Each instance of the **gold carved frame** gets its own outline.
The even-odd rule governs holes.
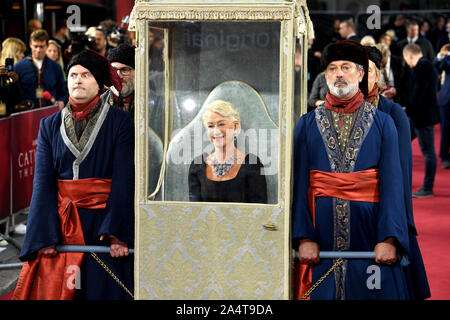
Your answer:
[[[137,2],[133,8],[131,25],[135,28],[137,42],[136,55],[135,168],[136,175],[135,190],[135,210],[136,214],[135,235],[135,299],[288,299],[292,298],[291,277],[293,256],[290,240],[290,216],[292,187],[292,148],[295,113],[302,114],[306,112],[306,68],[303,69],[301,88],[301,110],[294,110],[294,58],[296,36],[305,44],[308,33],[308,17],[305,5],[296,1],[275,1],[247,1],[207,1],[177,1]],[[279,151],[278,178],[278,203],[273,205],[251,204],[170,202],[148,200],[148,165],[146,157],[148,150],[148,38],[149,22],[170,22],[183,20],[202,21],[275,21],[281,22],[280,37],[280,50]],[[262,283],[271,283],[264,280],[269,273],[269,278],[274,279],[273,289],[261,288],[262,295],[252,295],[253,289],[224,287],[217,286],[218,290],[208,293],[192,284],[200,283],[208,271],[184,258],[181,252],[175,252],[168,260],[163,256],[172,249],[168,245],[155,249],[155,239],[171,233],[173,229],[192,223],[193,218],[203,217],[202,221],[207,227],[199,227],[202,236],[213,242],[218,240],[218,232],[230,236],[230,231],[221,225],[222,218],[233,216],[237,212],[246,217],[257,216],[259,220],[242,221],[244,226],[260,220],[274,223],[283,234],[282,243],[277,243],[274,233],[269,231],[262,237],[262,241],[275,242],[275,263],[284,265],[280,270],[272,270],[268,273],[260,275]],[[170,59],[165,64],[165,118],[170,117],[171,89],[170,72],[172,63]],[[167,282],[171,280],[185,290],[181,293],[168,290]],[[166,28],[164,36],[165,46],[164,57],[169,57],[169,33]],[[181,278],[166,280],[169,271],[172,276],[182,272],[188,279]],[[216,261],[204,261],[211,268],[222,268]],[[168,141],[168,129],[165,125],[165,146]],[[232,230],[234,236],[238,237],[240,233],[238,228]],[[160,227],[163,223],[173,224],[165,229]],[[306,54],[303,54],[303,65],[306,66]],[[161,266],[155,267],[154,261],[160,261]],[[193,237],[192,230],[190,235],[180,235],[180,237]],[[217,281],[231,281],[228,277]],[[168,269],[166,273],[155,268]],[[155,275],[158,271],[159,278],[155,281]],[[217,293],[227,291],[222,295]]]

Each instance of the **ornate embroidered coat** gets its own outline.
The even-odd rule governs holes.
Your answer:
[[[365,101],[355,113],[343,117],[342,126],[339,130],[339,116],[322,105],[302,117],[295,128],[294,143],[294,170],[293,241],[296,250],[300,239],[308,238],[318,243],[321,251],[373,251],[376,244],[390,237],[396,238],[398,255],[408,257],[409,253],[407,218],[404,205],[402,176],[399,157],[397,132],[392,119],[387,115]],[[378,265],[379,269],[370,266],[377,264],[372,260],[353,260],[346,260],[329,275],[320,286],[312,292],[311,299],[410,299],[410,279],[399,261],[392,265]],[[355,172],[373,168],[379,169],[379,203],[344,200],[338,198],[324,197],[316,198],[315,217],[315,227],[312,221],[307,196],[309,186],[310,170],[319,170],[329,172]],[[312,285],[333,266],[333,260],[323,259],[313,267]],[[374,270],[379,270],[379,274],[373,274]],[[404,265],[408,259],[402,259]]]
[[[134,132],[132,121],[128,113],[113,107],[112,93],[108,91],[101,96],[97,112],[89,121],[80,139],[77,139],[70,112],[68,107],[41,121],[37,147],[35,176],[26,234],[20,257],[23,261],[33,259],[39,249],[61,242],[61,229],[57,209],[56,179],[72,180],[90,178],[112,179],[111,191],[105,209],[95,210],[78,208],[86,245],[98,245],[109,246],[109,241],[100,240],[100,235],[113,235],[123,242],[127,242],[130,248],[134,245]],[[112,278],[89,254],[85,254],[81,269],[81,290],[76,290],[75,299],[131,299],[128,295]],[[133,255],[120,259],[112,258],[109,254],[97,254],[109,267],[131,292],[133,289]]]

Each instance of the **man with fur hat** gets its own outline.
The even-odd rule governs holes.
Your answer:
[[[41,121],[37,147],[35,175],[26,236],[19,258],[25,262],[14,295],[13,299],[84,299],[92,300],[103,299],[132,299],[133,283],[133,260],[128,248],[134,241],[134,223],[133,200],[134,194],[133,125],[128,113],[113,107],[113,97],[110,88],[104,92],[104,86],[116,85],[120,90],[120,82],[106,58],[86,49],[72,59],[67,68],[68,76],[69,102],[63,109]],[[98,254],[56,252],[56,245],[101,245],[110,247],[110,253]],[[106,267],[119,279],[121,285],[107,272]]]
[[[324,103],[302,117],[296,127],[294,135],[294,166],[293,241],[294,247],[299,249],[299,260],[296,264],[295,294],[297,298],[312,299],[409,299],[409,279],[401,265],[407,263],[409,248],[407,221],[404,207],[402,179],[396,129],[392,119],[365,100],[368,93],[367,78],[368,63],[367,52],[359,43],[347,40],[329,44],[324,51],[322,61],[329,90]],[[319,259],[319,251],[374,251],[376,260],[345,259],[341,260]],[[330,269],[329,275],[313,291],[307,292]],[[374,275],[374,266],[378,273]]]
[[[134,84],[135,78],[135,47],[125,44],[121,44],[114,48],[109,50],[108,57],[111,64],[116,71],[121,81],[122,89],[120,92],[115,92],[114,98],[116,106],[123,110],[129,111],[132,118],[134,115],[134,92],[135,88]]]

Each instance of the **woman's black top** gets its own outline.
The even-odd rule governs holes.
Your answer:
[[[238,172],[235,178],[223,181],[217,181],[211,180],[206,177],[206,161],[207,155],[205,154],[194,159],[190,166],[189,173],[189,197],[190,201],[201,202],[232,202],[255,203],[267,203],[267,186],[265,176],[263,172],[264,167],[259,158],[251,153],[247,155]]]

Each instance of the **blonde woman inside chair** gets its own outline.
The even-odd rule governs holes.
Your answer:
[[[264,166],[256,155],[250,153],[246,154],[236,147],[236,137],[240,129],[240,116],[231,103],[217,100],[207,106],[203,115],[203,123],[206,129],[208,137],[214,148],[213,153],[200,155],[192,161],[189,170],[189,201],[259,203],[267,203],[267,184],[263,170]]]

